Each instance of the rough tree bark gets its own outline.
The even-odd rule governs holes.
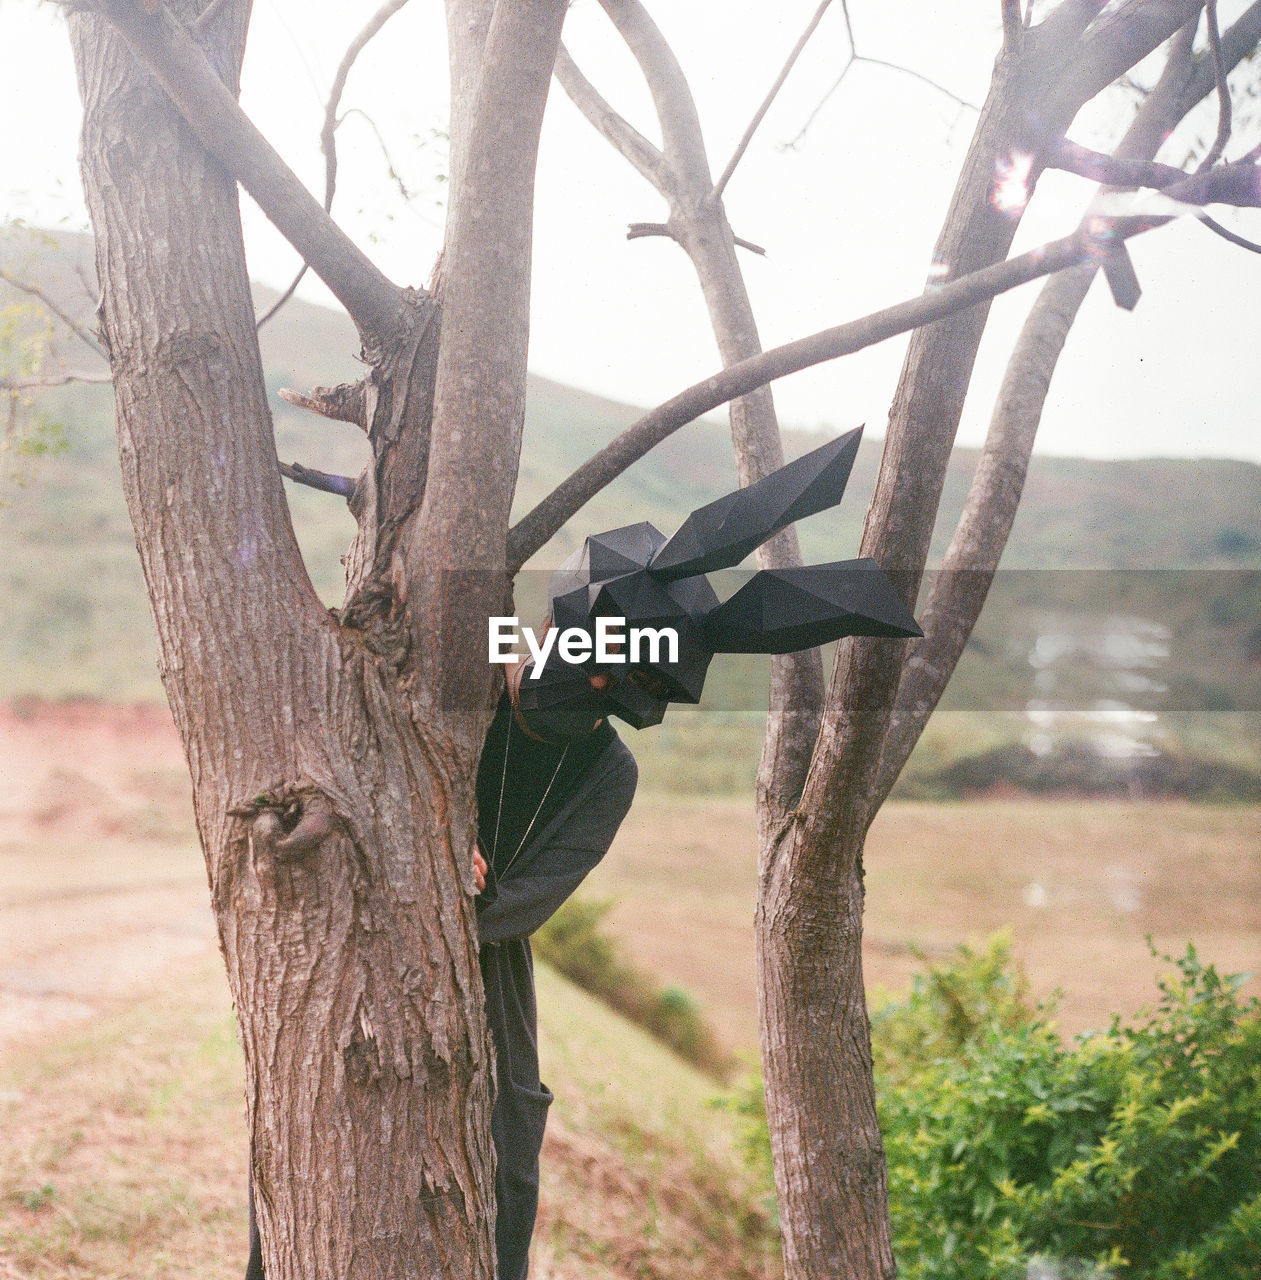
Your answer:
[[[234,146],[236,82],[249,4],[221,6],[211,33],[190,34],[199,6],[120,0],[70,18],[84,106],[83,173],[102,279],[101,330],[111,355],[125,486],[158,632],[162,675],[191,767],[197,821],[245,1053],[255,1192],[269,1278],[491,1277],[494,1205],[489,1126],[491,1061],[482,1008],[470,885],[476,763],[491,704],[491,674],[470,636],[484,627],[487,599],[503,600],[507,506],[521,431],[534,153],[564,7],[558,0],[502,4],[467,72],[478,84],[449,231],[451,342],[440,350],[432,300],[391,286],[365,260],[348,263],[331,222],[316,215],[259,138],[256,153]],[[275,455],[242,248],[234,178],[211,157],[218,151],[255,164],[253,191],[339,293],[357,321],[373,371],[360,402],[376,455],[359,496],[361,529],[348,609],[330,617],[311,590],[291,530]],[[485,342],[483,313],[504,317],[503,342]],[[483,234],[508,247],[493,261],[476,248]],[[443,435],[429,450],[431,400]],[[206,87],[208,67],[224,84]]]
[[[927,634],[903,673],[901,655],[887,646],[856,644],[837,660],[824,730],[804,798],[813,732],[801,743],[802,709],[818,723],[809,685],[774,682],[757,799],[761,845],[757,930],[766,1094],[790,1277],[891,1275],[884,1166],[876,1120],[860,956],[863,838],[958,662],[1011,527],[1045,389],[1059,349],[1097,264],[1053,278],[1016,351],[968,506],[924,618]],[[1004,50],[936,252],[952,281],[994,268],[1006,255],[1019,218],[993,205],[996,164],[1015,156],[1029,157],[1031,190],[1041,153],[1066,130],[1081,105],[1198,11],[1198,4],[1133,3],[1093,26],[1101,4],[1067,3],[1032,31],[1020,24],[1017,6],[1003,5]],[[712,188],[698,121],[682,71],[636,0],[601,0],[643,68],[654,97],[663,143],[660,151],[612,110],[564,54],[556,75],[588,119],[666,198],[671,215],[665,224],[640,224],[632,232],[676,238],[695,263],[727,367],[760,350],[720,195]],[[903,375],[863,550],[900,570],[909,602],[922,572],[947,459],[988,309],[983,304],[915,334]],[[1181,67],[1194,28],[1188,23],[1175,46],[1169,69],[1117,154],[1149,159],[1170,127],[1214,82],[1205,64],[1189,82]],[[761,443],[777,432],[772,411],[753,401],[732,424],[742,483],[754,478]],[[1228,35],[1230,65],[1257,41],[1251,9]]]
[[[798,808],[786,816],[766,857],[758,909],[767,1105],[783,1219],[801,1226],[784,1234],[788,1274],[813,1280],[840,1274],[871,1279],[893,1275],[887,1217],[872,1208],[887,1201],[886,1174],[877,1123],[861,957],[863,850],[867,830],[879,807],[881,761],[906,651],[857,639],[838,651],[820,736]],[[1101,5],[1069,2],[1005,47],[997,59],[993,81],[934,254],[950,279],[991,266],[1006,257],[1018,220],[991,202],[997,165],[1018,153],[1032,157],[1031,187],[1043,148],[1067,129],[1080,106],[1186,22],[1201,6],[1129,4],[1092,26]],[[984,304],[913,334],[892,408],[884,453],[860,551],[896,575],[905,599],[913,605],[925,562],[945,471],[988,309]],[[930,631],[921,645],[931,652],[942,641]]]
[[[987,304],[997,292],[1098,254],[1101,242],[1086,232],[1005,263],[1016,221],[989,203],[995,163],[1018,151],[1033,158],[1032,176],[1082,104],[1200,12],[1194,0],[1129,0],[1100,18],[1101,2],[1067,0],[1031,30],[1004,4],[1004,50],[936,252],[950,279],[923,297],[762,355],[720,195],[714,192],[694,107],[678,66],[636,0],[603,0],[653,87],[665,145],[658,150],[617,118],[563,57],[559,73],[590,115],[669,200],[671,233],[695,262],[727,369],[646,416],[509,532],[507,524],[521,441],[535,150],[565,6],[562,0],[447,0],[452,76],[452,193],[444,260],[433,294],[396,288],[347,240],[239,112],[234,99],[249,2],[215,3],[215,22],[196,27],[197,1],[97,0],[71,18],[85,111],[83,167],[103,286],[101,320],[114,374],[125,485],[157,625],[163,677],[185,745],[219,928],[242,1028],[259,1210],[269,1276],[489,1276],[493,1272],[487,1052],[470,905],[475,769],[493,692],[483,648],[485,616],[503,610],[509,576],[586,497],[684,421],[737,395],[732,421],[742,482],[780,462],[769,379],[928,323],[910,344],[863,548],[916,591]],[[892,647],[855,642],[839,652],[817,741],[818,678],[807,661],[777,667],[769,741],[758,781],[762,852],[758,915],[765,1076],[788,1271],[793,1280],[892,1275],[884,1165],[876,1122],[860,957],[864,833],[944,684],[981,601],[970,593],[931,602],[931,628],[908,672]],[[360,521],[343,611],[322,611],[301,565],[280,486],[245,275],[234,179],[245,187],[351,312],[372,370],[363,383],[298,398],[320,412],[360,422],[374,450],[351,503]],[[996,502],[984,554],[998,562],[1040,400],[1024,383],[1001,413],[956,544],[976,551],[973,522]],[[1020,377],[1046,380],[1071,308],[1063,299],[1039,319],[1049,334]],[[1255,4],[1226,39],[1235,61],[1257,42]],[[1201,63],[1181,89],[1184,104],[1213,83]],[[765,564],[792,563],[796,545],[787,538],[768,549]]]

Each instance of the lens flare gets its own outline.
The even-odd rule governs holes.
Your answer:
[[[1016,152],[1005,158],[999,158],[995,165],[995,180],[990,199],[993,206],[1000,212],[1011,215],[1017,215],[1023,212],[1029,200],[1029,182],[1032,165],[1032,156]]]

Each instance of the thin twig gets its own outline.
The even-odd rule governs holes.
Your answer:
[[[309,268],[307,263],[303,262],[287,287],[264,313],[256,319],[255,326],[257,332],[280,311],[294,295]]]
[[[389,148],[388,142],[374,118],[361,108],[351,106],[342,116],[343,121],[352,115],[357,116],[365,121],[375,137],[383,157],[386,162],[389,175],[393,180],[405,202],[412,202],[414,194],[403,181]]]
[[[981,111],[981,105],[959,95],[935,80],[913,69],[900,64],[866,55],[859,54],[855,56],[855,61],[901,73],[917,80],[947,97],[961,107],[976,113]]]
[[[790,73],[792,68],[830,5],[832,0],[823,0],[792,50],[774,83],[753,117],[722,174],[714,186],[713,197],[719,199],[761,122]]]
[[[901,73],[919,81],[950,99],[962,108],[978,114],[981,110],[980,105],[960,96],[933,79],[911,68],[882,59],[855,53],[851,53],[838,77],[824,94],[794,137],[782,145],[782,149],[791,150],[801,142],[827,103],[840,87],[854,65],[862,63]]]
[[[1221,156],[1230,137],[1232,126],[1232,108],[1218,22],[1217,0],[1206,0],[1205,13],[1209,47],[1212,59],[1219,106],[1218,126],[1213,145],[1196,172],[1205,172],[1213,166]]]
[[[106,353],[104,347],[86,330],[40,288],[32,283],[15,276],[0,267],[0,279],[19,291],[35,298],[54,315],[77,337],[97,354],[104,357]]]
[[[306,467],[299,463],[288,464],[281,462],[277,464],[282,475],[295,482],[320,491],[334,494],[348,499],[354,491],[355,481],[350,477],[329,473]]]
[[[112,380],[110,373],[103,371],[67,371],[56,374],[34,375],[16,378],[0,377],[0,391],[8,392],[52,388],[74,383],[107,384]]]
[[[360,53],[392,17],[405,6],[408,0],[386,0],[349,45],[338,67],[326,106],[324,122],[321,133],[321,145],[326,161],[325,208],[330,208],[336,184],[337,160],[335,133],[338,123],[337,112],[351,70]]]
[[[846,28],[848,42],[852,53],[856,53],[856,45],[851,16],[849,9],[848,0],[842,0],[841,8]]]
[[[1206,213],[1201,212],[1197,216],[1199,222],[1212,232],[1231,243],[1250,252],[1261,254],[1261,244],[1246,238],[1232,231]]]
[[[733,234],[733,241],[736,246],[744,249],[760,256],[767,256],[767,250],[762,246]]]
[[[855,62],[855,55],[851,52],[845,64],[833,84],[828,88],[812,110],[796,135],[786,143],[780,144],[783,150],[793,150],[806,135],[819,115],[835,93],[839,90]]]
[[[363,49],[393,15],[406,4],[409,0],[387,0],[362,29],[348,47],[339,65],[325,108],[324,122],[321,131],[321,148],[325,158],[325,190],[323,206],[326,213],[331,213],[336,188],[337,160],[335,135],[338,124],[337,110],[351,69]],[[282,309],[292,297],[308,270],[308,264],[304,261],[289,285],[266,312],[256,320],[256,330],[260,329]]]

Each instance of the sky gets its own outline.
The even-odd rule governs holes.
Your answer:
[[[1000,39],[997,1],[850,0],[858,51],[909,70],[858,63],[829,96],[849,49],[839,0],[830,7],[726,190],[734,232],[768,250],[742,259],[763,341],[769,347],[920,294],[930,267],[933,243],[976,118]],[[1056,373],[1039,436],[1040,452],[1101,457],[1212,456],[1261,460],[1254,381],[1261,260],[1184,221],[1134,241],[1132,253],[1145,293],[1135,313],[1118,311],[1100,282],[1091,293]],[[664,201],[593,131],[554,84],[545,121],[538,176],[531,343],[534,372],[633,404],[650,406],[715,371],[719,362],[692,268],[679,247],[661,239],[625,240],[628,222],[664,220]],[[395,281],[423,285],[441,241],[447,70],[440,4],[412,0],[361,57],[349,81],[339,135],[340,181],[333,215]],[[53,6],[30,0],[0,0],[0,218],[86,228],[76,162],[79,103],[63,20]],[[245,110],[314,191],[324,187],[318,139],[324,101],[341,53],[380,0],[256,0],[242,94]],[[674,0],[649,5],[689,76],[717,175],[819,0]],[[785,425],[840,430],[862,422],[882,433],[906,341],[899,340],[782,380],[774,388]],[[565,38],[576,60],[609,100],[649,138],[658,137],[643,80],[595,0],[575,0]],[[958,439],[980,443],[1006,356],[1039,286],[1033,284],[997,301]],[[1071,232],[1091,192],[1080,179],[1050,173],[1039,183],[1013,252]],[[244,196],[251,274],[271,286],[286,283],[297,260]],[[1075,124],[1070,136],[1094,146],[1114,138],[1127,119],[1126,97],[1114,92]],[[1228,156],[1237,156],[1261,139],[1261,121],[1245,111]],[[1223,211],[1220,219],[1261,240],[1261,211]],[[1175,134],[1162,158],[1178,163],[1187,155],[1187,137]],[[317,281],[303,287],[305,297],[332,302]],[[1193,125],[1210,135],[1216,118],[1205,111]],[[1223,0],[1223,25],[1242,5]]]

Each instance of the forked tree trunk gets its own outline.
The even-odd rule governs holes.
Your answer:
[[[469,1279],[493,1275],[493,1188],[489,1147],[490,1051],[483,1016],[466,861],[472,822],[471,772],[483,728],[484,689],[430,733],[419,729],[389,659],[325,612],[310,587],[292,533],[277,468],[242,250],[235,185],[192,138],[161,91],[102,20],[78,14],[72,32],[85,106],[83,176],[97,241],[102,326],[113,366],[124,483],[157,628],[162,675],[192,771],[196,817],[244,1049],[254,1178],[269,1280]],[[241,19],[222,59],[235,68],[244,38]]]

